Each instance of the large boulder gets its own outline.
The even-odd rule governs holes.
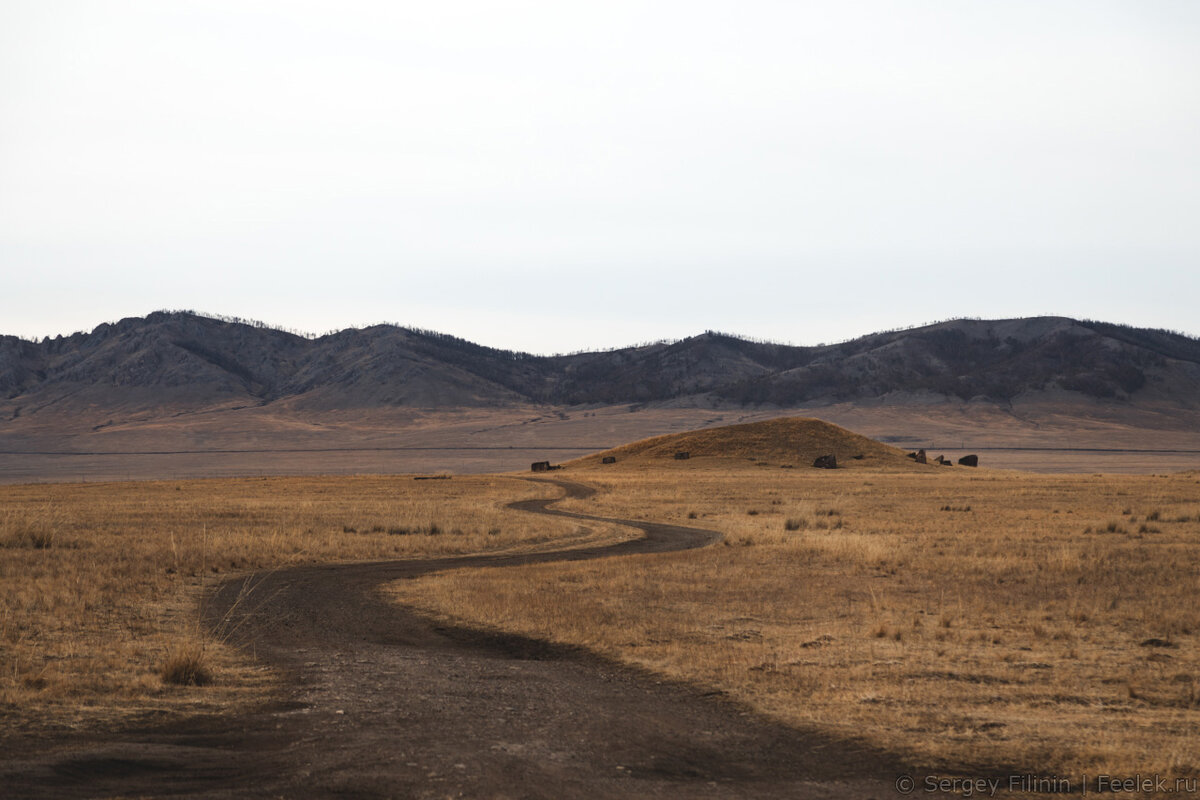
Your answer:
[[[816,468],[829,469],[837,469],[837,463],[835,455],[831,454],[819,456],[812,465]]]
[[[978,467],[978,456],[975,454],[969,454],[958,459],[958,464],[963,466],[974,467]]]

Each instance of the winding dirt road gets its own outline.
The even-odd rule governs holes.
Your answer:
[[[673,551],[706,546],[721,538],[716,532],[648,522],[601,518],[547,508],[554,500],[529,500],[512,505],[524,511],[623,524],[642,530],[645,536],[614,545],[530,554],[300,567],[241,578],[221,585],[205,603],[204,615],[211,625],[235,623],[241,642],[285,674],[291,697],[248,716],[189,718],[174,726],[130,731],[100,740],[61,741],[29,757],[0,756],[0,793],[17,797],[252,797],[539,798],[746,797],[881,798],[894,796],[893,781],[903,770],[897,758],[768,720],[727,699],[619,665],[590,653],[524,638],[441,626],[384,599],[379,588],[388,582],[461,567],[495,567]],[[587,497],[592,490],[580,484],[555,480],[568,496]]]

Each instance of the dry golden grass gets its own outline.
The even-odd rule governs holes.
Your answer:
[[[0,486],[0,728],[64,730],[83,725],[101,726],[182,711],[222,708],[259,699],[272,684],[272,675],[241,654],[201,631],[197,613],[199,592],[232,573],[306,562],[421,557],[537,548],[578,538],[629,535],[611,527],[538,517],[502,508],[514,499],[552,495],[554,490],[511,478],[475,477],[420,481],[400,477],[290,478],[138,483]]]
[[[699,551],[513,569],[456,571],[395,585],[395,599],[454,620],[583,646],[661,674],[720,689],[777,718],[875,742],[930,767],[977,765],[1046,771],[1195,775],[1200,769],[1200,606],[1200,476],[1043,476],[961,468],[900,472],[760,469],[744,461],[640,468],[615,466],[569,469],[566,475],[602,489],[595,497],[561,504],[587,513],[668,521],[720,530],[725,544]]]
[[[562,504],[588,513],[667,521],[720,530],[727,541],[706,551],[429,576],[394,588],[401,601],[453,619],[584,646],[662,674],[721,689],[780,719],[874,741],[929,766],[980,764],[1042,771],[1197,774],[1200,764],[1194,745],[1200,726],[1200,473],[1165,476],[1052,476],[913,466],[881,451],[882,469],[859,463],[851,470],[782,469],[756,449],[731,460],[702,455],[687,462],[631,458],[611,466],[574,465],[563,475],[599,487],[596,497]],[[0,725],[9,730],[108,725],[184,711],[230,708],[262,698],[274,678],[246,656],[201,633],[196,613],[198,592],[232,573],[306,562],[415,557],[545,547],[620,535],[611,529],[505,510],[503,504],[552,491],[508,476],[417,482],[407,478],[295,478],[0,487]]]

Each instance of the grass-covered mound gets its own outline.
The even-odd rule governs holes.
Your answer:
[[[652,437],[588,456],[573,463],[582,466],[602,463],[604,458],[613,456],[618,464],[675,463],[686,464],[700,459],[702,463],[715,458],[810,468],[819,456],[835,455],[838,467],[885,466],[908,468],[916,466],[902,451],[820,419],[800,417],[788,417],[744,424],[718,427]],[[689,453],[689,460],[676,462],[675,453]]]

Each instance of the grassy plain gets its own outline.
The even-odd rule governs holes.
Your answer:
[[[390,590],[398,601],[459,621],[580,645],[657,673],[712,687],[780,719],[882,744],[930,767],[973,765],[1038,771],[1197,774],[1200,764],[1200,606],[1200,472],[1158,476],[1036,475],[981,469],[857,467],[833,472],[728,459],[695,458],[684,462],[571,466],[562,475],[598,487],[595,497],[561,504],[591,514],[666,521],[719,530],[726,542],[702,551],[495,570],[463,570],[404,582]],[[238,708],[270,694],[276,677],[199,629],[196,604],[202,590],[232,573],[312,562],[415,557],[548,547],[629,534],[606,527],[509,511],[503,504],[549,491],[510,476],[461,477],[418,482],[406,477],[286,478],[0,486],[0,727],[11,732],[91,729],[189,712]],[[177,686],[166,668],[197,652],[213,680],[206,686]]]
[[[64,731],[150,719],[180,712],[222,709],[257,700],[272,688],[273,676],[255,665],[250,657],[201,632],[197,609],[201,591],[233,573],[313,562],[445,556],[470,552],[524,550],[578,539],[629,535],[628,531],[530,515],[502,508],[510,500],[548,495],[546,488],[513,478],[477,477],[414,481],[411,477],[341,477],[0,486],[0,730]],[[211,680],[204,686],[174,686],[195,660]]]
[[[1200,473],[1160,476],[1038,475],[964,468],[817,470],[696,459],[656,466],[598,465],[567,469],[567,476],[601,489],[594,497],[560,505],[593,514],[659,520],[719,530],[725,543],[698,552],[446,573],[393,585],[395,600],[456,621],[576,644],[657,673],[717,689],[777,718],[879,743],[931,768],[968,765],[1073,776],[1083,773],[1196,775],[1200,766],[1200,605]]]

